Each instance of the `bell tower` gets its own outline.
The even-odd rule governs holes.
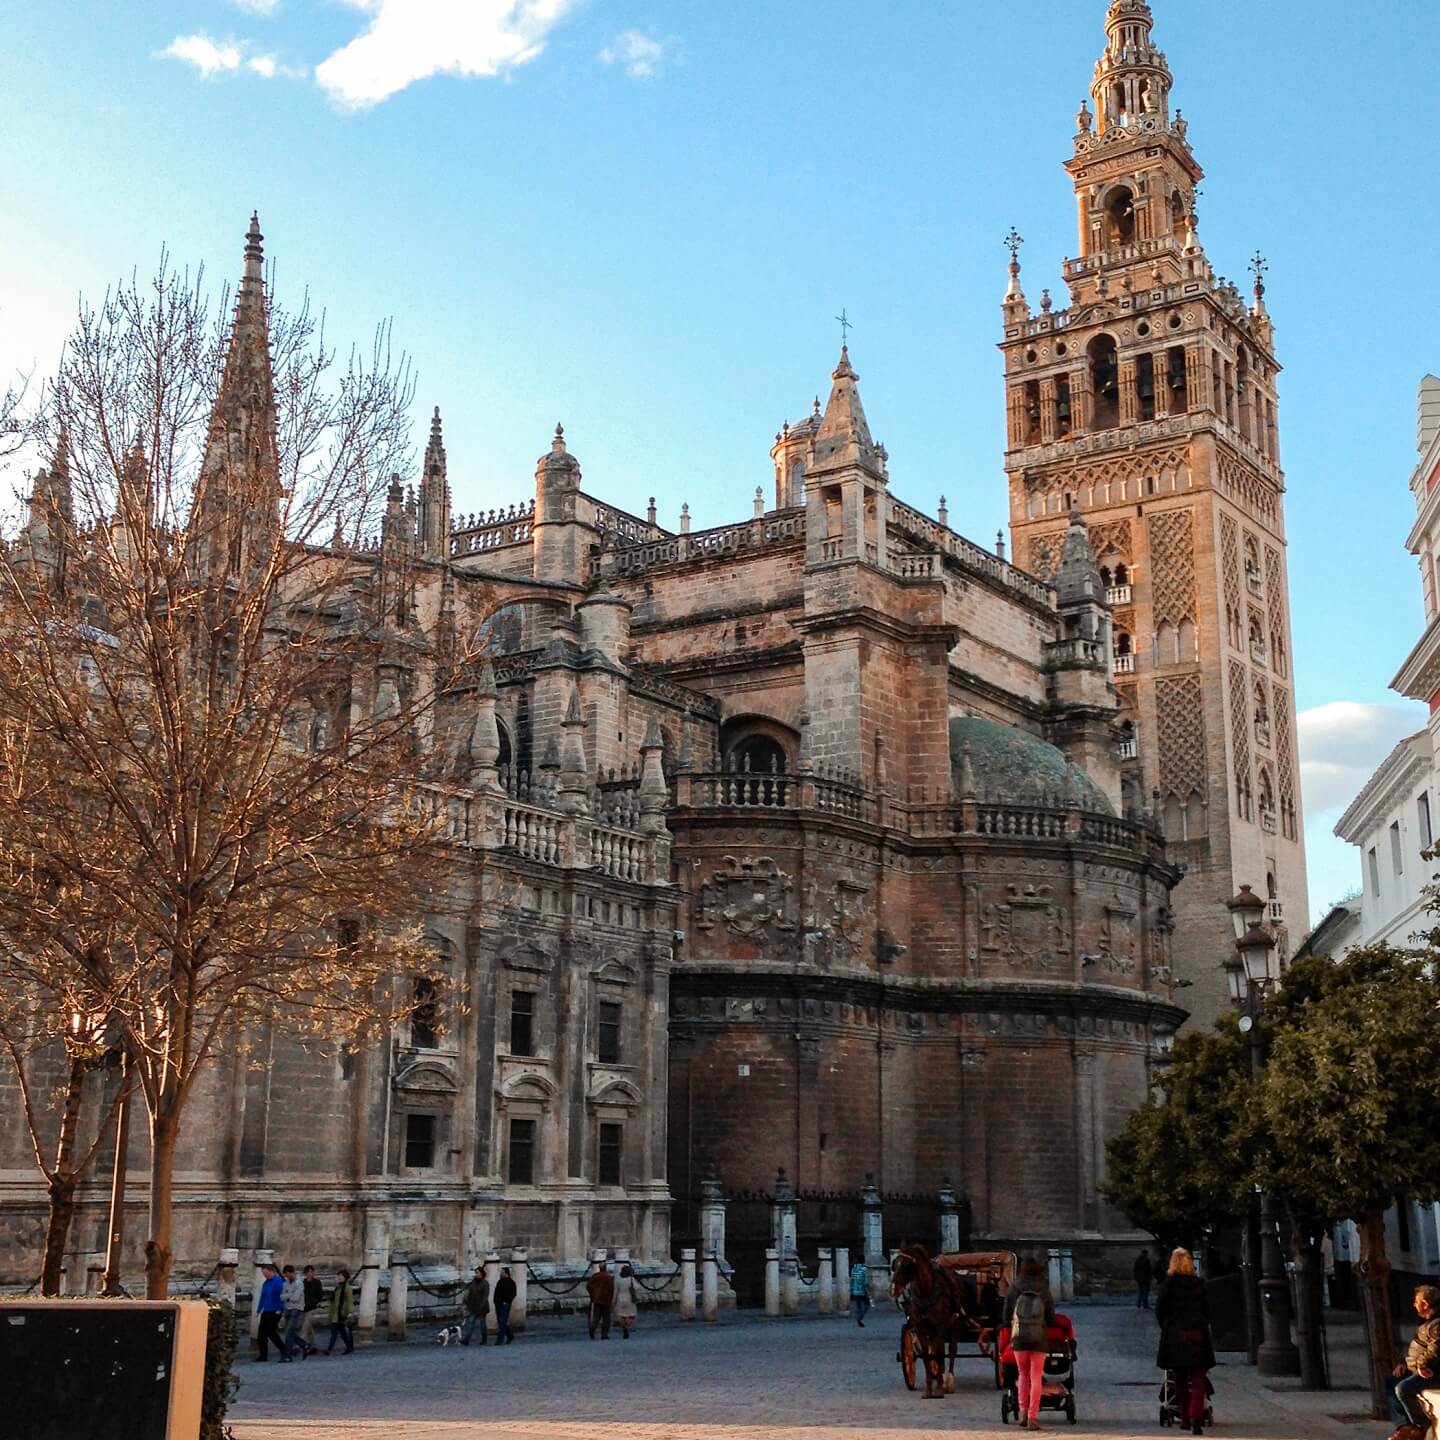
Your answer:
[[[1187,876],[1176,891],[1175,975],[1193,985],[1183,1000],[1203,1024],[1227,1003],[1223,963],[1234,943],[1225,902],[1245,883],[1269,898],[1271,924],[1298,935],[1308,926],[1308,910],[1294,706],[1273,326],[1265,306],[1264,260],[1255,256],[1251,301],[1214,271],[1199,238],[1195,191],[1204,175],[1189,144],[1188,123],[1172,103],[1173,74],[1154,37],[1148,0],[1111,0],[1105,42],[1066,165],[1077,197],[1079,249],[1062,267],[1069,303],[1057,309],[1047,289],[1033,310],[1021,286],[1020,237],[1012,231],[1010,281],[1003,303],[1009,497],[1014,563],[1048,580],[1056,575],[1073,505],[1085,518],[1114,619],[1117,688],[1126,728],[1121,757],[1127,809],[1154,809]]]

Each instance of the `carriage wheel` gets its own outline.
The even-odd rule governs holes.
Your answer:
[[[900,1356],[900,1364],[907,1389],[913,1391],[917,1388],[917,1347],[914,1334],[908,1323],[902,1330]]]

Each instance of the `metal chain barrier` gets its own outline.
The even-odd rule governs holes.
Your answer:
[[[526,1268],[528,1278],[540,1289],[546,1293],[559,1296],[568,1295],[579,1289],[588,1279],[591,1271],[594,1267],[593,1261],[588,1264],[585,1272],[574,1283],[560,1287],[553,1286],[541,1277],[527,1261]]]
[[[445,1300],[453,1299],[468,1287],[469,1281],[463,1280],[443,1285],[437,1289],[424,1283],[417,1274],[411,1263],[406,1260],[404,1267],[417,1289],[438,1299]]]
[[[674,1270],[657,1284],[652,1285],[646,1281],[632,1268],[632,1277],[641,1288],[651,1293],[659,1294],[665,1292],[674,1280],[678,1278],[681,1273],[681,1267],[677,1264]]]

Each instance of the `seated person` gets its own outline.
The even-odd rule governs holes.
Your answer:
[[[1396,1367],[1391,1384],[1394,1418],[1401,1422],[1390,1440],[1423,1440],[1429,1433],[1430,1421],[1418,1399],[1423,1391],[1440,1388],[1440,1287],[1425,1284],[1414,1291],[1414,1308],[1421,1321],[1408,1350],[1406,1365]]]

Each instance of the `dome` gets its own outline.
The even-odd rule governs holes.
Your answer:
[[[1084,810],[1110,815],[1116,813],[1108,795],[1054,746],[1014,726],[972,716],[951,718],[949,729],[952,788],[957,797],[968,787],[962,774],[967,746],[974,790],[981,800],[1006,800],[1021,804],[1068,803],[1073,796]]]

